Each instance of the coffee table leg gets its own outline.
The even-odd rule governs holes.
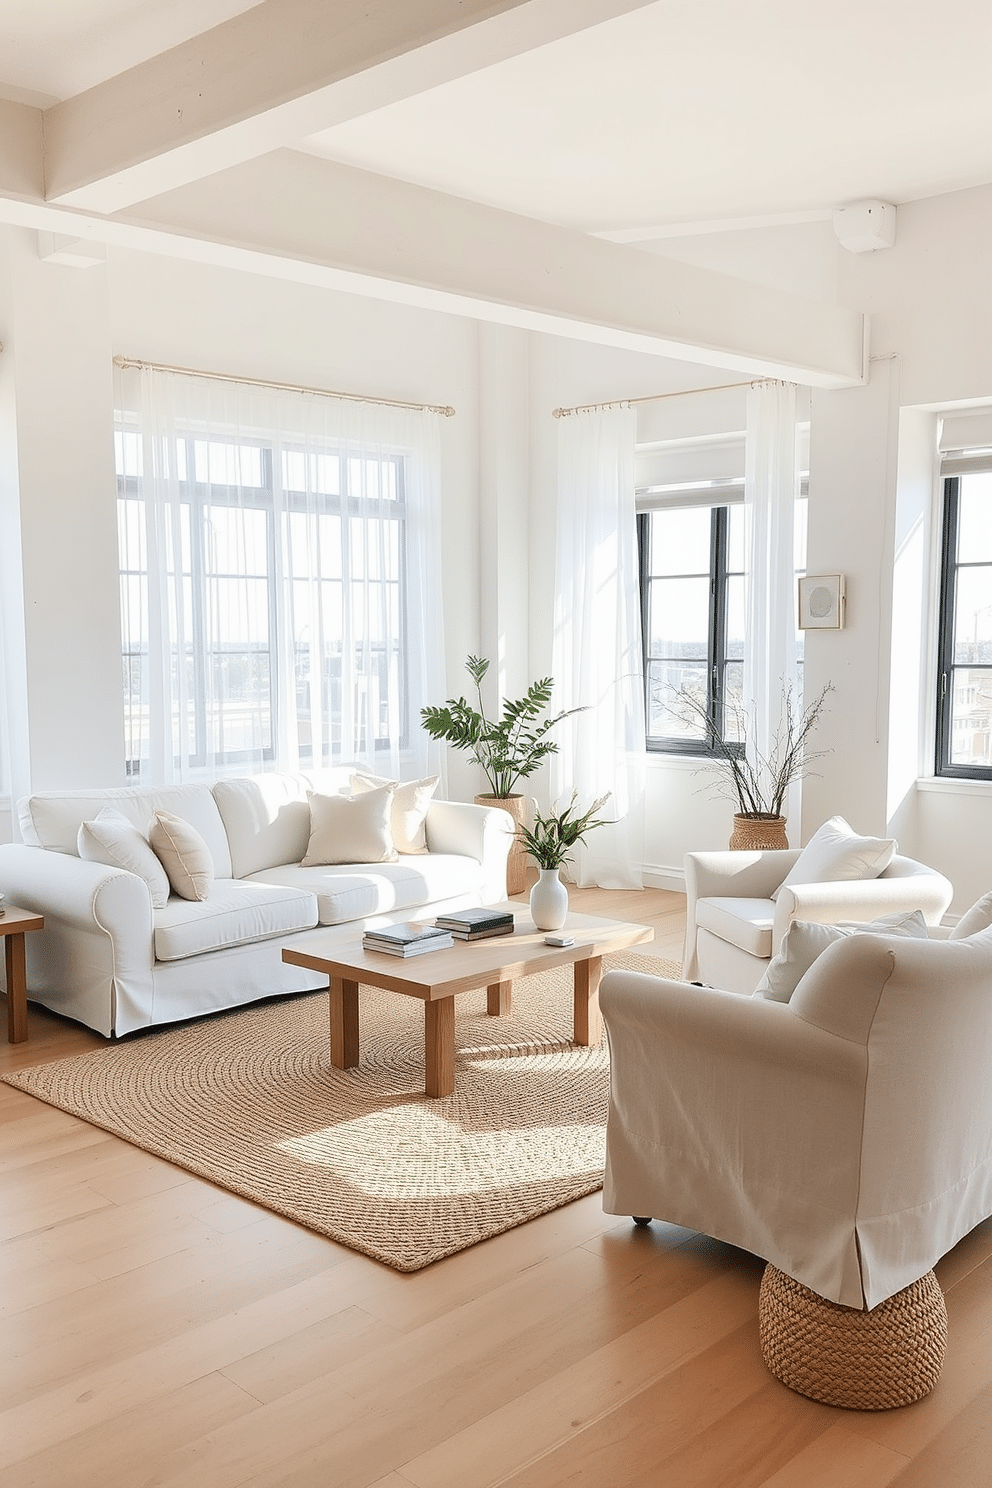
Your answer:
[[[8,1018],[8,1039],[11,1044],[26,1041],[28,1035],[27,1020],[25,941],[23,932],[4,936]]]
[[[447,1096],[453,1092],[455,1080],[454,1053],[454,998],[451,996],[425,1002],[425,1058],[426,1096],[436,1098]]]
[[[602,1037],[603,1025],[599,1005],[599,988],[602,972],[602,957],[593,957],[574,962],[574,985],[573,1038],[575,1044],[588,1047],[597,1045]]]
[[[505,981],[487,986],[487,1011],[490,1016],[508,1016],[512,1009],[512,981]]]
[[[330,980],[330,1027],[331,1063],[334,1068],[344,1069],[356,1067],[359,1063],[359,1021],[358,982],[332,976]]]

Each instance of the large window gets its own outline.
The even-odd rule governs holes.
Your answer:
[[[944,478],[944,516],[938,674],[936,773],[965,778],[992,779],[992,457],[988,458],[988,469],[973,469]]]
[[[688,694],[704,709],[722,738],[736,741],[743,680],[744,634],[744,576],[743,505],[670,507],[642,513],[639,517],[642,613],[646,682],[646,732],[648,749],[701,754],[708,748],[706,728],[697,714],[680,703],[680,694]]]
[[[204,414],[170,404],[156,420],[133,393],[121,396],[116,435],[127,771],[149,781],[267,766],[313,768],[365,760],[380,773],[400,773],[400,756],[423,748],[415,740],[419,707],[440,690],[427,659],[439,653],[439,587],[432,575],[430,551],[437,529],[427,455],[416,445],[418,412],[385,410],[384,422],[346,412],[337,422],[354,424],[338,436],[333,427],[308,427],[313,405],[256,395],[249,414],[227,407]]]

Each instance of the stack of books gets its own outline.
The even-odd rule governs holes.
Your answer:
[[[514,933],[514,918],[512,912],[479,908],[452,911],[437,917],[437,927],[449,931],[454,938],[461,940],[473,940]]]
[[[368,951],[376,951],[404,957],[430,952],[452,946],[454,942],[451,933],[441,926],[422,922],[407,922],[367,931],[363,937],[363,948]]]

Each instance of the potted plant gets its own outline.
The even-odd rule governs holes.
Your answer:
[[[504,701],[499,718],[488,717],[482,698],[482,682],[489,669],[489,660],[470,655],[465,665],[476,686],[477,705],[462,697],[447,700],[444,705],[421,708],[422,724],[430,736],[466,751],[483,772],[490,791],[475,797],[478,803],[498,806],[508,811],[518,824],[523,822],[525,799],[515,789],[520,780],[527,778],[559,747],[548,735],[556,723],[582,709],[570,709],[549,717],[543,717],[552,696],[553,679],[548,676],[532,683],[522,698]],[[526,853],[516,838],[507,867],[507,890],[510,894],[522,892],[526,881]]]
[[[565,923],[568,900],[567,891],[559,876],[559,871],[569,860],[574,847],[585,840],[586,833],[598,825],[606,824],[596,814],[609,797],[609,793],[596,800],[588,810],[580,815],[574,813],[578,793],[573,791],[570,802],[564,811],[547,815],[536,812],[533,827],[519,826],[516,835],[539,868],[539,878],[531,889],[530,908],[535,925],[541,930],[555,930]]]
[[[822,757],[827,751],[809,752],[808,741],[823,712],[827,695],[835,689],[829,682],[801,712],[797,712],[791,686],[784,689],[780,724],[766,755],[747,741],[747,718],[741,705],[728,705],[734,720],[736,738],[725,738],[704,703],[685,687],[678,691],[676,708],[685,716],[701,721],[714,758],[701,768],[717,771],[721,777],[721,791],[735,802],[734,827],[729,844],[730,848],[788,848],[783,809],[791,784],[804,778],[812,761]]]

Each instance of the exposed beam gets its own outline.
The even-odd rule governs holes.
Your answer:
[[[107,214],[303,138],[335,124],[653,2],[649,0],[417,0],[266,0],[261,4],[77,96],[53,106],[45,114],[45,174],[47,199]]]
[[[811,301],[757,284],[292,151],[279,151],[146,203],[131,221],[282,265],[284,274],[299,269],[360,293],[763,376],[780,376],[821,387],[849,386],[863,381],[865,321],[862,315],[841,306]]]

